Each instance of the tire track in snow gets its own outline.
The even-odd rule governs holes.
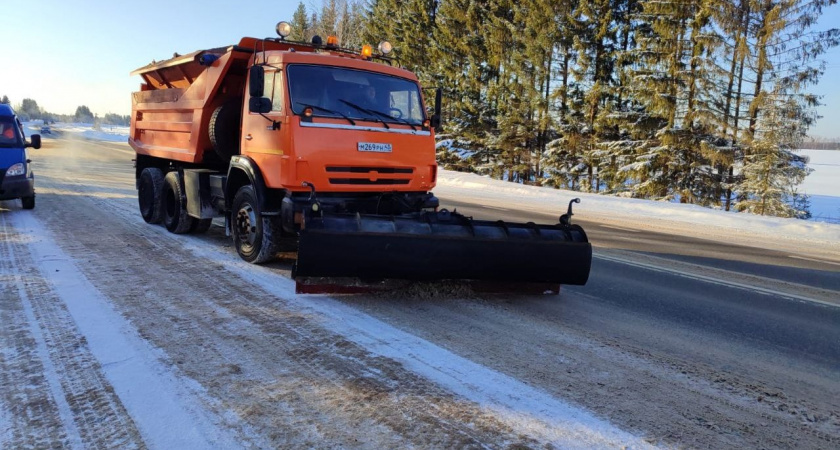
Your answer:
[[[36,339],[37,326],[29,321],[24,303],[25,290],[12,251],[13,241],[21,238],[6,221],[12,211],[1,211],[0,216],[0,387],[0,448],[19,448],[30,447],[49,448],[70,447],[71,440],[56,401],[64,397],[54,394],[55,386],[50,380],[43,359],[43,340]],[[77,433],[73,433],[76,447],[81,441]],[[65,413],[68,409],[65,402],[63,409]]]
[[[144,337],[168,352],[170,362],[222,400],[219,415],[229,408],[271,440],[271,446],[392,448],[401,447],[493,447],[505,442],[529,446],[537,444],[530,437],[517,435],[491,414],[404,368],[399,362],[375,355],[323,327],[311,317],[284,309],[285,302],[243,280],[220,271],[220,266],[179,249],[179,237],[143,223],[126,202],[92,196],[65,197],[60,204],[54,199],[42,198],[48,220],[68,253],[83,262],[86,275],[123,310]],[[146,285],[143,292],[126,291],[126,286]],[[79,233],[78,229],[94,229],[97,233]]]
[[[40,274],[32,259],[30,249],[26,243],[30,239],[10,226],[4,216],[3,223],[6,236],[4,250],[8,255],[7,264],[16,274],[18,292],[25,319],[29,325],[44,379],[49,388],[60,421],[67,435],[62,446],[97,448],[145,448],[135,426],[101,372],[98,362],[91,355],[84,339],[79,333],[67,309]],[[50,411],[41,411],[27,418],[33,424],[56,419]],[[44,442],[30,442],[25,439],[18,443],[24,446],[41,447]],[[41,439],[50,439],[58,433],[47,431]],[[15,220],[10,214],[29,214],[21,211],[9,213],[8,218]],[[33,363],[31,356],[26,363]]]
[[[56,327],[58,336],[71,330],[81,338],[77,347],[85,349],[85,359],[99,371],[92,374],[57,373],[77,421],[94,430],[90,433],[96,440],[83,440],[84,447],[99,448],[181,448],[200,449],[241,447],[242,440],[229,433],[227,427],[219,425],[224,419],[207,413],[197,400],[201,389],[188,381],[178,377],[159,362],[160,352],[148,346],[90,283],[69,258],[48,238],[46,229],[32,216],[16,217],[19,227],[25,227],[37,237],[29,247],[42,275],[56,289],[51,299],[68,318]],[[95,410],[89,411],[77,402],[79,398],[94,402]],[[72,388],[82,386],[81,392],[69,392],[68,386]],[[90,386],[97,382],[102,383],[104,390]],[[121,285],[121,293],[125,295],[126,287]],[[41,324],[49,318],[39,317]]]
[[[262,269],[240,263],[233,252],[220,255],[224,250],[203,249],[207,244],[191,237],[175,236],[141,222],[131,201],[98,198],[93,191],[89,197],[76,197],[82,204],[66,205],[68,212],[89,210],[97,216],[88,218],[57,214],[48,221],[60,232],[86,220],[99,224],[102,232],[95,237],[74,235],[81,242],[72,244],[71,253],[95,263],[84,269],[103,291],[113,290],[115,282],[130,286],[148,279],[157,280],[140,298],[127,298],[119,304],[151,341],[166,349],[175,364],[221,398],[256,429],[284,428],[289,435],[269,435],[273,443],[369,446],[380,444],[448,447],[475,446],[499,446],[508,443],[532,446],[541,440],[564,444],[568,447],[615,446],[628,441],[644,447],[642,442],[585,413],[533,390],[516,381],[445,352],[427,342],[403,334],[359,312],[325,299],[328,306],[307,308],[322,301],[316,297],[296,301],[289,292],[290,281]],[[163,318],[168,319],[177,339],[157,331]],[[345,313],[352,323],[338,334],[324,330],[340,324]],[[106,263],[121,254],[127,266],[117,272]],[[347,428],[365,441],[346,441]],[[309,416],[310,423],[281,415],[285,414]],[[362,337],[354,327],[361,325],[372,327]],[[388,437],[382,426],[392,429],[402,440]],[[194,255],[182,250],[181,246],[203,248]],[[242,394],[253,397],[251,405],[242,406]],[[377,329],[383,330],[388,338],[374,336]],[[200,335],[203,346],[189,343]],[[226,268],[242,278],[224,275]],[[178,347],[167,344],[168,339],[179,341]],[[117,242],[131,242],[130,247],[118,246]],[[279,422],[273,423],[266,419],[273,414]],[[328,421],[342,424],[337,431]],[[246,328],[257,328],[261,337]],[[280,296],[270,294],[279,288]],[[266,384],[267,376],[276,380]],[[172,272],[184,272],[188,278]]]

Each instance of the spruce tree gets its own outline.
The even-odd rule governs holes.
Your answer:
[[[808,122],[808,111],[793,97],[785,95],[783,87],[777,85],[774,91],[761,96],[757,105],[763,112],[750,129],[754,135],[749,147],[749,153],[745,156],[743,168],[744,180],[739,184],[738,189],[743,198],[737,205],[739,211],[748,211],[756,214],[786,217],[803,217],[809,214],[808,210],[798,209],[808,205],[798,200],[796,186],[801,183],[811,170],[807,166],[808,158],[794,154],[801,144],[807,128],[802,125]]]
[[[446,0],[436,9],[436,25],[434,29],[434,44],[432,49],[435,84],[443,88],[445,129],[447,135],[456,136],[463,147],[473,151],[471,158],[475,170],[481,173],[489,173],[495,166],[496,151],[488,146],[490,133],[496,128],[496,118],[489,102],[488,85],[494,78],[494,71],[489,63],[488,37],[485,32],[490,4],[489,0]]]
[[[290,40],[297,41],[309,41],[314,33],[313,32],[313,25],[309,20],[309,15],[303,2],[300,2],[291,20],[292,31],[289,37]]]

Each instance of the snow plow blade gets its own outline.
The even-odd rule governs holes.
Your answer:
[[[425,212],[409,216],[384,216],[334,213],[308,217],[300,234],[298,257],[293,276],[298,280],[309,278],[357,278],[363,280],[398,279],[419,281],[462,280],[514,283],[532,283],[584,285],[589,277],[592,253],[591,246],[582,228],[571,224],[543,225],[474,220],[457,213],[443,210],[439,212]]]

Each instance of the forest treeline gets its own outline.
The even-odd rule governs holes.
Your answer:
[[[321,11],[309,11],[301,2],[293,20],[294,37],[307,40],[314,34],[338,34],[343,45],[354,47],[388,38],[401,65],[417,73],[424,86],[443,88],[445,127],[439,143],[439,162],[448,168],[475,172],[510,181],[641,198],[669,200],[784,217],[808,217],[808,200],[796,190],[808,172],[805,159],[796,153],[814,119],[819,98],[808,91],[823,73],[822,54],[840,41],[838,29],[815,30],[816,20],[834,0],[429,0],[323,0]]]
[[[91,112],[87,106],[83,105],[78,106],[74,114],[60,114],[48,112],[44,108],[40,107],[34,99],[24,98],[20,103],[12,106],[20,118],[25,121],[36,120],[41,120],[45,123],[66,122],[90,123],[97,127],[103,125],[110,125],[129,126],[130,116],[108,113],[103,116],[99,116]],[[0,99],[0,103],[11,104],[11,100],[5,94]]]
[[[800,148],[805,149],[828,150],[840,150],[840,139],[810,138],[803,141]]]

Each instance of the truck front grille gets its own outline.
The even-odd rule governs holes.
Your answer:
[[[410,176],[405,178],[397,177],[379,178],[383,175],[410,175],[414,173],[414,168],[386,167],[354,166],[327,166],[325,171],[331,174],[345,174],[350,176],[338,178],[329,178],[330,184],[343,185],[405,185],[409,184],[411,180]]]
[[[386,178],[373,180],[361,178],[330,178],[329,180],[331,184],[356,185],[404,185],[409,184],[410,180],[408,179],[398,179]]]
[[[325,171],[332,173],[365,173],[376,172],[384,174],[413,174],[413,168],[378,167],[350,166],[327,166]]]

